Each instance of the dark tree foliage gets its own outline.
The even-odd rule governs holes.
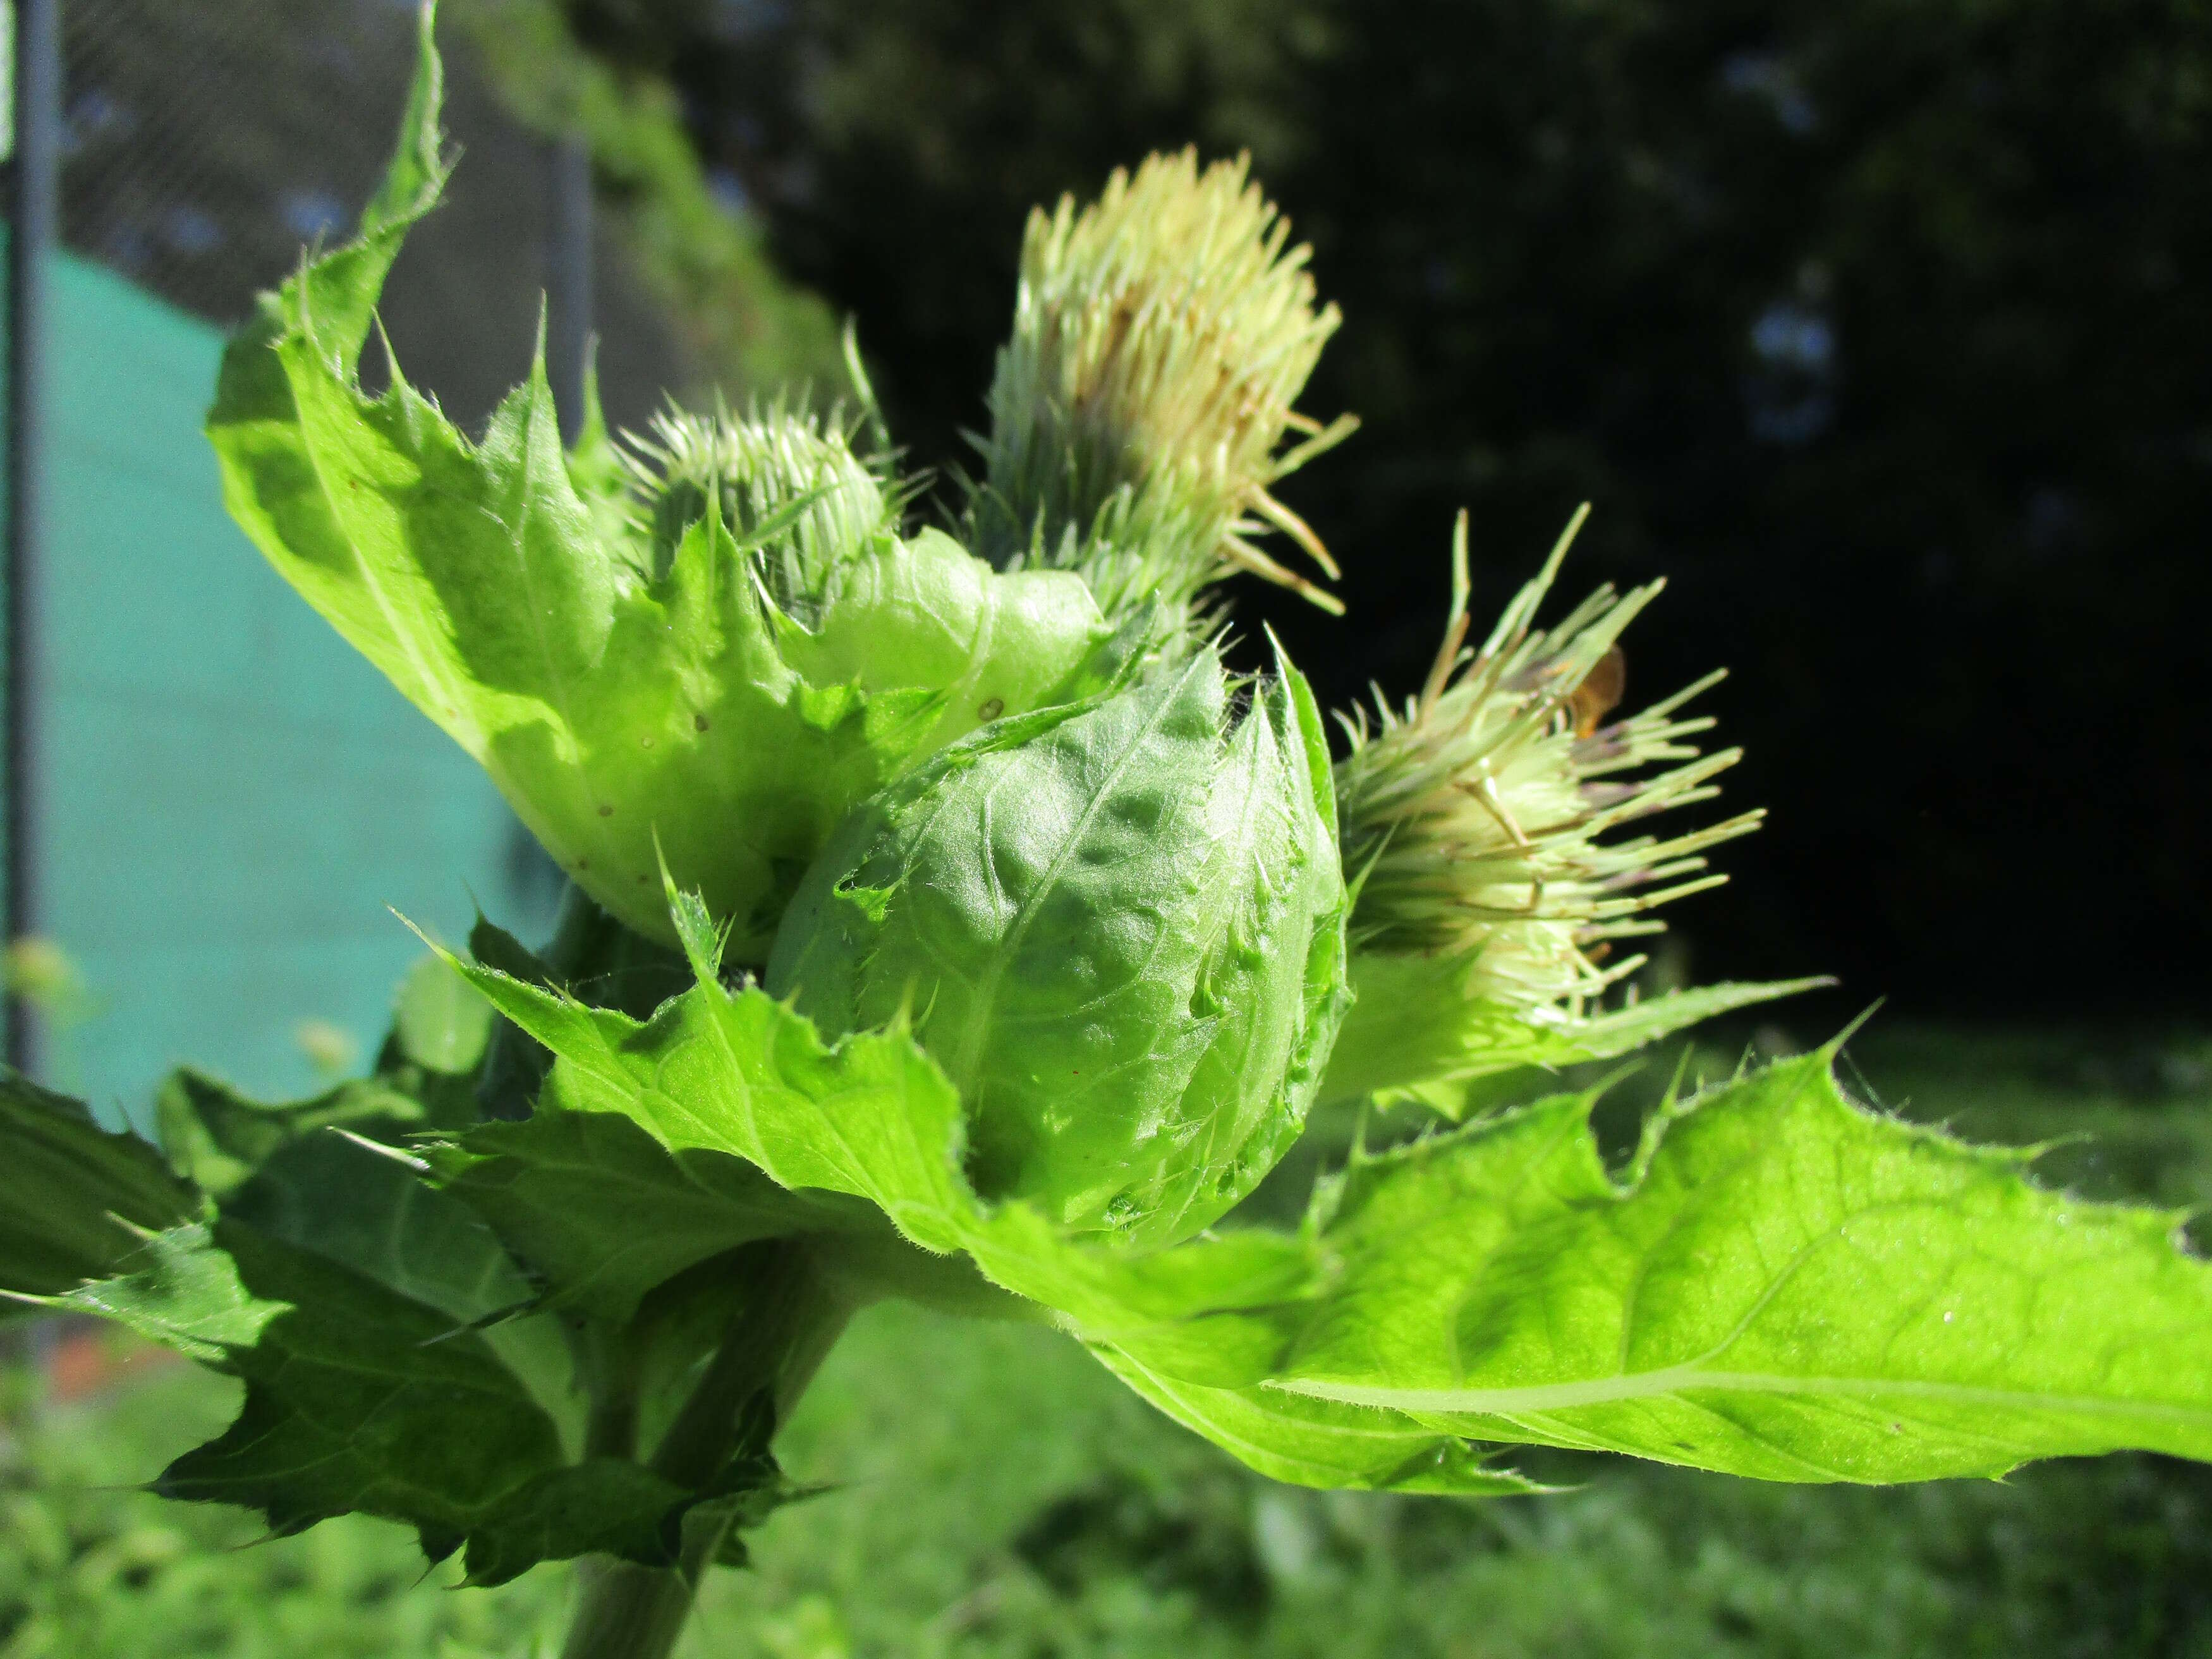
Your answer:
[[[1368,629],[1401,693],[1418,682],[1443,605],[1449,516],[1472,508],[1480,592],[1501,600],[1583,497],[1599,508],[1567,584],[1668,574],[1673,589],[1630,639],[1634,694],[1654,695],[1720,661],[1737,673],[1710,705],[1750,753],[1729,793],[1772,806],[1772,827],[1725,854],[1734,884],[1679,913],[1707,975],[1839,970],[1851,1003],[1893,991],[1916,1008],[2200,1007],[2212,894],[2200,849],[2212,439],[2212,9],[2198,0],[1844,0],[1821,5],[1503,4],[1492,0],[904,0],[904,3],[574,0],[579,23],[599,50],[667,70],[686,88],[702,149],[767,214],[787,267],[861,318],[898,430],[922,461],[959,462],[1006,320],[1023,210],[1164,144],[1251,151],[1346,317],[1306,406],[1360,414],[1363,433],[1286,489],[1347,564],[1348,625],[1246,593],[1242,614],[1273,620],[1332,702],[1352,700],[1332,629]]]

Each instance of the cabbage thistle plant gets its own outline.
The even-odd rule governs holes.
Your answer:
[[[233,512],[280,574],[482,764],[574,882],[559,934],[539,954],[488,924],[411,975],[374,1070],[309,1101],[262,1105],[189,1071],[162,1094],[158,1149],[16,1078],[0,1091],[0,1278],[15,1310],[100,1314],[243,1381],[237,1422],[159,1476],[167,1495],[253,1507],[281,1534],[356,1510],[406,1523],[477,1585],[580,1558],[574,1656],[667,1653],[702,1576],[823,1471],[781,1469],[775,1436],[849,1317],[879,1298],[1058,1327],[1155,1407],[1268,1477],[1311,1486],[1480,1498],[1531,1492],[1504,1447],[1589,1448],[1772,1480],[1882,1482],[2000,1474],[2029,1459],[2136,1448],[2212,1458],[2212,1278],[2170,1213],[2082,1202],[2033,1184],[2024,1153],[1978,1149],[1855,1105],[1832,1077],[1832,1046],[1669,1099],[1623,1171],[1600,1158],[1588,1092],[1561,1091],[1546,1071],[1615,1054],[1797,986],[1722,986],[1635,999],[1633,940],[1757,815],[1697,817],[1735,754],[1698,752],[1698,685],[1625,714],[1620,636],[1655,594],[1606,591],[1543,621],[1571,533],[1486,634],[1474,629],[1462,525],[1440,652],[1424,686],[1330,726],[1279,647],[1255,675],[1227,665],[1227,583],[1247,573],[1322,598],[1329,555],[1272,488],[1349,429],[1294,408],[1333,325],[1280,219],[1237,167],[1161,158],[1031,224],[975,479],[943,527],[921,526],[856,369],[857,416],[787,404],[681,413],[621,439],[588,407],[566,445],[542,364],[472,438],[393,368],[381,392],[360,379],[385,272],[447,178],[428,13],[399,149],[353,243],[310,258],[228,350],[209,425]],[[1378,1114],[1287,1228],[1246,1202],[1321,1111]]]

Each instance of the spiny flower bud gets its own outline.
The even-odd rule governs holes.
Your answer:
[[[1378,696],[1376,711],[1344,720],[1351,750],[1335,767],[1348,876],[1354,884],[1354,986],[1369,1002],[1354,1006],[1331,1083],[1346,1085],[1414,1065],[1406,1029],[1425,999],[1440,1028],[1470,1020],[1565,1026],[1584,1018],[1601,994],[1644,963],[1640,954],[1607,962],[1617,939],[1662,931],[1652,908],[1725,879],[1705,870],[1705,851],[1756,828],[1764,813],[1754,810],[1684,834],[1617,834],[1662,812],[1717,795],[1714,779],[1741,757],[1736,749],[1704,756],[1687,740],[1713,723],[1679,711],[1723,677],[1718,672],[1627,719],[1607,719],[1626,686],[1619,636],[1662,586],[1656,582],[1621,595],[1603,586],[1555,626],[1537,629],[1534,617],[1589,508],[1577,513],[1537,577],[1518,592],[1481,647],[1468,648],[1466,515],[1454,537],[1452,604],[1443,642],[1420,695],[1395,709]],[[1369,1054],[1367,1039],[1388,1022],[1398,1054]],[[1480,1054],[1459,1054],[1452,1065],[1463,1076],[1483,1070]]]
[[[633,521],[650,543],[655,563],[664,567],[687,529],[707,514],[711,501],[737,540],[754,545],[763,579],[779,602],[791,608],[819,599],[838,566],[896,531],[900,503],[881,472],[855,454],[840,422],[776,405],[738,418],[720,405],[711,416],[672,407],[654,417],[645,434],[629,434],[623,459],[635,502]]]
[[[1088,705],[1003,721],[939,756],[857,810],[825,848],[791,907],[770,959],[766,984],[833,1035],[875,1028],[905,1017],[958,1089],[969,1127],[969,1173],[986,1199],[1027,1199],[1054,1222],[1135,1243],[1161,1243],[1196,1232],[1249,1193],[1297,1136],[1316,1090],[1343,1006],[1345,898],[1320,719],[1294,669],[1255,686],[1240,718],[1217,657],[1201,647],[1182,663]]]
[[[1336,611],[1335,599],[1261,550],[1254,539],[1270,527],[1285,532],[1332,578],[1338,569],[1313,532],[1270,494],[1268,486],[1353,429],[1348,416],[1324,428],[1292,408],[1340,316],[1333,306],[1317,311],[1306,247],[1286,248],[1288,225],[1249,177],[1246,158],[1200,168],[1189,149],[1112,175],[1100,200],[1079,211],[1067,197],[1052,215],[1033,212],[1024,240],[1013,336],[1000,353],[989,401],[993,428],[982,448],[987,473],[973,510],[981,549],[998,563],[1036,557],[1082,568],[1110,615],[1153,598],[1177,606],[1233,569],[1250,570]]]

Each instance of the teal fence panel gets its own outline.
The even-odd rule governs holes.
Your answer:
[[[42,586],[47,676],[37,711],[43,772],[35,827],[45,908],[39,931],[66,951],[90,990],[87,1015],[49,1032],[48,1080],[86,1094],[111,1121],[143,1123],[157,1079],[179,1060],[203,1065],[257,1094],[302,1091],[318,1080],[304,1026],[334,1026],[363,1054],[382,1037],[392,984],[422,951],[392,908],[448,939],[464,935],[477,905],[529,938],[549,927],[556,894],[545,865],[475,764],[360,659],[275,574],[227,518],[201,420],[214,383],[222,337],[98,267],[63,254],[53,274],[50,522]]]

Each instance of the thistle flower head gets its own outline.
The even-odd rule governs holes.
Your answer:
[[[1625,685],[1620,635],[1662,586],[1656,582],[1622,595],[1603,586],[1555,626],[1539,629],[1534,618],[1588,509],[1579,510],[1535,579],[1520,590],[1480,647],[1468,647],[1466,515],[1455,533],[1453,602],[1443,645],[1421,693],[1396,709],[1377,696],[1376,714],[1346,720],[1352,750],[1336,769],[1348,872],[1360,881],[1352,922],[1355,950],[1396,955],[1454,955],[1473,963],[1470,991],[1487,1000],[1528,1008],[1565,1002],[1570,1015],[1646,959],[1605,960],[1617,939],[1662,931],[1653,908],[1725,879],[1705,871],[1705,851],[1757,827],[1758,810],[1680,835],[1634,833],[1632,825],[1718,793],[1713,779],[1740,759],[1740,750],[1703,755],[1689,739],[1713,723],[1678,711],[1723,677],[1717,672],[1629,718],[1608,720]]]
[[[1099,200],[1078,213],[1073,198],[1031,216],[1024,238],[1013,335],[997,359],[977,526],[1001,562],[1033,555],[1081,565],[1109,611],[1154,592],[1181,600],[1238,568],[1296,589],[1328,609],[1340,609],[1332,597],[1261,549],[1255,539],[1270,527],[1285,532],[1331,577],[1338,570],[1314,532],[1269,493],[1269,485],[1352,429],[1348,416],[1324,428],[1292,408],[1339,317],[1334,306],[1317,310],[1306,247],[1286,247],[1289,227],[1249,177],[1245,158],[1200,168],[1193,150],[1114,173]]]
[[[762,577],[779,603],[791,608],[819,599],[835,571],[897,527],[901,502],[882,472],[853,452],[846,427],[835,417],[776,404],[735,416],[720,405],[710,415],[670,408],[655,416],[644,434],[627,434],[624,461],[629,471],[635,526],[649,544],[656,564],[665,564],[687,529],[706,515],[710,503],[718,504],[721,520],[740,544],[757,546]]]

